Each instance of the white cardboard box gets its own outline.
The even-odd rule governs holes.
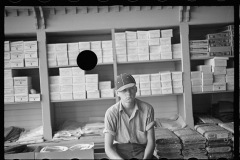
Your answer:
[[[213,85],[213,79],[202,79],[202,86],[204,86]]]
[[[106,49],[102,49],[102,54],[103,58],[105,56],[113,56],[113,49],[111,48],[104,48]]]
[[[127,55],[116,55],[117,57],[117,62],[127,62]]]
[[[30,89],[32,89],[32,86],[14,86],[14,95],[15,95],[29,94],[30,93]]]
[[[103,81],[99,82],[99,90],[102,90],[111,89],[111,81]]]
[[[166,37],[168,38],[160,38],[160,45],[171,45],[171,37]]]
[[[162,59],[172,59],[173,57],[172,56],[172,52],[162,52],[161,54],[160,52],[161,58]]]
[[[138,47],[128,47],[127,50],[127,54],[130,55],[134,54],[138,54]]]
[[[8,50],[7,53],[5,50],[4,55],[4,60],[10,60],[11,58],[11,54]]]
[[[126,40],[116,40],[115,42],[115,46],[116,48],[121,47],[127,47],[126,44]]]
[[[140,82],[150,82],[150,74],[140,74],[139,77]]]
[[[204,73],[211,73],[211,65],[201,65],[197,66],[197,70],[199,71],[202,71]]]
[[[47,44],[47,49],[48,53],[50,51],[56,51],[56,49],[54,48],[56,48],[55,45],[56,44]]]
[[[148,32],[148,36],[149,40],[151,38],[160,38],[160,30],[149,30]]]
[[[17,75],[17,71],[16,70],[8,69],[4,69],[4,78],[12,78]]]
[[[140,83],[140,79],[139,75],[132,75],[136,82],[136,83]]]
[[[137,32],[133,31],[125,31],[126,38],[127,40],[131,39],[136,40],[137,38]]]
[[[200,71],[191,71],[191,79],[198,79],[202,78],[201,74],[203,73]]]
[[[137,39],[148,39],[148,31],[137,31]]]
[[[150,88],[148,89],[140,89],[140,95],[142,96],[147,95],[151,95],[151,89]]]
[[[226,83],[226,77],[223,73],[222,75],[214,75],[213,77],[214,83]]]
[[[68,64],[69,62],[69,65],[74,66],[72,65],[77,65],[77,59],[75,58],[71,58],[67,59],[69,60]]]
[[[202,92],[202,86],[192,86],[192,92],[194,93],[198,92]]]
[[[14,86],[28,86],[32,84],[32,78],[30,77],[15,77],[13,78],[14,80]]]
[[[168,52],[172,52],[172,46],[170,45],[161,45],[160,47],[160,51],[161,53]]]
[[[14,99],[14,95],[4,95],[4,103],[7,102],[14,102],[15,100]]]
[[[139,61],[139,59],[138,54],[129,54],[131,55],[127,55],[128,62],[129,61]]]
[[[137,39],[137,41],[138,47],[149,46],[149,40],[147,39]]]
[[[151,86],[150,82],[140,82],[140,89],[150,89],[151,87],[149,86]]]
[[[113,47],[112,44],[112,40],[108,41],[102,41],[102,48],[112,48]]]
[[[213,85],[205,85],[207,86],[202,86],[202,92],[209,92],[213,91]]]
[[[12,51],[10,52],[11,54],[11,59],[24,59],[25,58],[24,53],[23,51]]]
[[[179,93],[183,93],[183,86],[179,86],[177,87],[173,87],[173,93],[175,94]]]
[[[168,81],[161,81],[161,87],[163,88],[167,88],[172,87],[172,81],[170,80]]]
[[[127,43],[127,47],[137,47],[138,45],[138,41],[136,40],[127,40],[126,43]]]
[[[16,51],[23,50],[24,49],[23,45],[23,41],[16,41],[14,42],[10,42],[10,46],[11,50],[10,48],[11,51]]]
[[[79,83],[77,84],[73,84],[73,93],[81,91],[82,93],[82,91],[86,91],[86,84],[84,83]]]
[[[79,42],[79,49],[82,50],[90,50],[90,42]]]
[[[217,75],[226,74],[226,67],[224,66],[220,66],[216,67],[212,66],[212,71],[214,75]]]
[[[24,59],[11,59],[10,61],[11,65],[11,68],[18,67],[24,67],[25,66],[24,63]]]
[[[121,32],[119,33],[115,33],[115,40],[126,40],[126,37],[125,32]]]
[[[102,48],[101,41],[91,41],[90,44],[90,48],[93,49],[101,49]]]
[[[113,63],[113,56],[104,56],[102,57],[103,59],[103,63]]]
[[[114,97],[114,89],[106,89],[104,90],[100,90],[101,96],[101,98],[112,97]]]
[[[68,58],[60,58],[62,59],[57,59],[57,65],[60,66],[64,66],[68,65]]]
[[[149,40],[149,46],[155,46],[158,45],[156,46],[160,45],[160,41],[159,38],[152,38],[150,39]]]
[[[77,84],[84,83],[86,82],[86,78],[83,74],[82,76],[75,76],[71,77],[73,78],[73,84]]]
[[[67,52],[67,43],[58,43],[56,44],[55,45],[55,50],[58,51],[63,51]]]
[[[86,91],[98,90],[98,83],[87,83],[85,84],[86,86]]]
[[[50,84],[60,84],[60,76],[49,76],[49,80]]]
[[[161,57],[160,53],[150,53],[150,60],[160,60],[161,58]]]
[[[57,54],[56,51],[47,51],[47,56],[48,60],[51,59],[56,59],[57,58]]]
[[[70,68],[72,69],[72,76],[84,76],[85,75],[85,71],[81,69],[78,67],[74,67]]]
[[[171,72],[172,76],[172,80],[184,79],[182,78],[183,72],[179,71],[173,71]]]
[[[51,93],[50,91],[50,100],[52,101],[57,100],[61,100],[60,93]]]
[[[37,58],[26,58],[25,61],[25,65],[26,67],[39,66],[38,61],[39,63],[39,59]]]
[[[4,41],[4,51],[10,51],[10,42],[8,41]]]
[[[67,43],[67,50],[70,51],[76,51],[77,50],[78,52],[79,48],[79,43],[77,42],[75,43]]]
[[[158,45],[156,46],[149,46],[149,52],[152,53],[160,53],[160,46]]]
[[[68,58],[68,54],[67,51],[58,51],[56,52],[57,58],[58,59]]]
[[[227,66],[227,59],[229,58],[225,57],[227,58],[224,57],[222,57],[220,58],[222,59],[217,58],[209,59],[204,61],[204,62],[206,65],[217,66]],[[223,59],[221,58],[225,58],[226,59]]]
[[[138,47],[138,52],[136,53],[141,54],[149,54],[149,47],[147,46],[140,46],[142,47]]]
[[[78,90],[78,92],[74,92],[73,95],[73,99],[86,99],[86,91],[79,92]]]
[[[14,100],[15,98],[15,102],[25,102],[29,101],[29,97],[27,93],[26,95],[13,95],[15,96]]]
[[[102,57],[103,55],[103,49],[91,49],[91,51],[95,53],[97,57]],[[108,50],[107,51],[112,48],[104,48]],[[111,53],[110,55],[112,55]]]
[[[162,94],[172,94],[173,92],[173,91],[172,87],[167,87],[169,88],[161,88],[162,90]]]
[[[182,57],[182,52],[180,51],[176,52],[174,52],[172,53],[173,57],[173,59],[181,59]]]
[[[56,92],[60,93],[60,85],[58,84],[50,84],[49,86],[50,92]]]
[[[73,92],[73,85],[69,84],[70,85],[62,85],[61,83],[60,88],[60,93],[67,92]]]
[[[150,74],[150,80],[153,81],[160,81],[161,80],[160,77],[160,73],[156,73],[154,74]]]
[[[116,49],[116,54],[119,55],[126,55],[127,53],[126,47],[119,47],[117,48]]]
[[[96,90],[92,91],[87,91],[87,96],[88,100],[90,98],[100,98],[100,94],[99,90]]]
[[[32,50],[25,51],[24,49],[24,58],[38,58],[38,56],[37,51],[30,51]]]
[[[174,88],[175,87],[183,86],[182,79],[175,79],[177,80],[172,80],[172,84]]]
[[[154,95],[158,94],[162,94],[162,92],[161,88],[151,88],[151,94]]]
[[[14,95],[14,88],[4,88],[4,96],[7,95]]]
[[[103,62],[103,57],[98,57],[97,65],[98,64],[102,64]]]
[[[234,83],[227,83],[226,88],[228,91],[233,91],[234,89]]]
[[[37,41],[25,41],[23,42],[24,48],[24,50],[31,50],[34,51],[32,50],[37,51],[38,48]]]
[[[70,58],[68,59],[72,58],[77,59],[78,56],[80,52],[78,51],[80,50],[72,50],[67,52],[67,56]]]
[[[61,100],[72,100],[73,98],[73,93],[71,92],[67,92],[63,93],[60,93],[60,96]]]
[[[226,83],[234,83],[234,76],[226,76]]]
[[[41,101],[41,95],[39,94],[29,94],[29,101]]]
[[[165,30],[161,30],[161,37],[164,38],[169,37],[173,37],[173,30],[172,29],[169,29]]]
[[[139,60],[140,61],[149,61],[149,54],[138,54]]]
[[[201,74],[202,79],[213,79],[213,73],[203,73],[202,71],[202,76]]]
[[[14,80],[13,78],[4,78],[4,88],[13,88],[14,84],[13,86],[14,82],[13,84]]]
[[[151,89],[154,88],[161,88],[161,84],[160,80],[158,81],[151,81],[151,86],[150,84]]]
[[[230,76],[234,76],[234,68],[227,68],[226,71],[226,75]]]
[[[68,85],[72,85],[73,83],[72,76],[60,76],[60,84],[63,85],[63,84]]]
[[[213,86],[213,91],[222,91],[226,90],[226,83],[214,83]]]
[[[172,51],[175,52],[181,52],[182,50],[181,49],[181,45],[183,44],[179,43],[177,44],[172,44]]]
[[[160,77],[161,81],[168,81],[172,80],[171,73],[170,71],[163,71],[165,72],[160,72],[160,75],[161,79]]]
[[[191,79],[192,85],[193,86],[201,86],[202,84],[202,79]]]

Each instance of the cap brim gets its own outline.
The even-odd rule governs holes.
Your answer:
[[[135,83],[130,83],[128,84],[123,86],[118,89],[117,91],[121,91],[127,88],[129,88],[135,86]]]

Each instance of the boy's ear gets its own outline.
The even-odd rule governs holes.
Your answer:
[[[118,96],[118,93],[116,89],[115,92],[116,96]]]

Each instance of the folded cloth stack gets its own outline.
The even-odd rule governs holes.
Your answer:
[[[33,150],[31,149],[29,149],[26,144],[17,144],[12,146],[6,147],[4,149],[4,154],[9,154],[20,153],[29,152]]]
[[[227,130],[233,134],[234,136],[234,122],[230,122],[226,123],[219,123],[218,125],[223,128]],[[231,140],[232,144],[232,148],[234,152],[234,137],[233,135]]]
[[[39,143],[44,141],[43,138],[43,127],[42,125],[38,127],[30,130],[26,130],[23,132],[21,134],[19,138],[16,142],[22,144],[28,144],[35,143]]]
[[[224,122],[232,122],[234,121],[233,117],[234,109],[233,103],[228,101],[220,101],[216,104],[213,104],[212,107],[212,113],[214,117],[219,118],[222,122],[226,123]]]
[[[159,158],[176,159],[183,159],[183,157],[181,154],[182,144],[181,146],[180,140],[173,132],[168,129],[164,129],[164,128],[157,127],[156,129],[155,127],[155,137],[156,145],[155,152],[157,155],[155,156]]]
[[[217,118],[210,116],[212,115],[204,114],[195,114],[194,117],[194,122],[196,122],[196,124],[202,124],[209,123],[207,124],[212,123],[214,124],[223,123],[222,121]]]
[[[11,142],[15,142],[19,139],[20,135],[20,134],[26,129],[12,126],[10,127],[4,128],[4,141],[8,143]]]
[[[232,136],[232,133],[217,125],[213,124],[205,124],[201,125],[195,125],[195,129],[207,139],[206,151],[207,149],[209,159],[220,158],[232,158],[232,144],[231,140]]]
[[[185,160],[186,159],[192,158],[203,159],[207,159],[208,157],[206,156],[207,152],[205,148],[206,138],[201,135],[197,132],[196,131],[189,128],[184,128],[174,131],[174,132],[180,139],[182,143],[183,148],[182,149],[182,154]]]

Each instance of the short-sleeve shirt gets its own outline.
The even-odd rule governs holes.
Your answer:
[[[154,111],[153,107],[149,104],[140,100],[136,99],[135,100],[135,106],[131,116],[130,118],[124,111],[123,108],[121,101],[118,102],[109,108],[108,109],[105,114],[105,127],[103,131],[103,133],[109,133],[114,136],[114,139],[115,143],[131,143],[146,144],[147,142],[147,133],[146,129],[147,125],[154,121]]]

